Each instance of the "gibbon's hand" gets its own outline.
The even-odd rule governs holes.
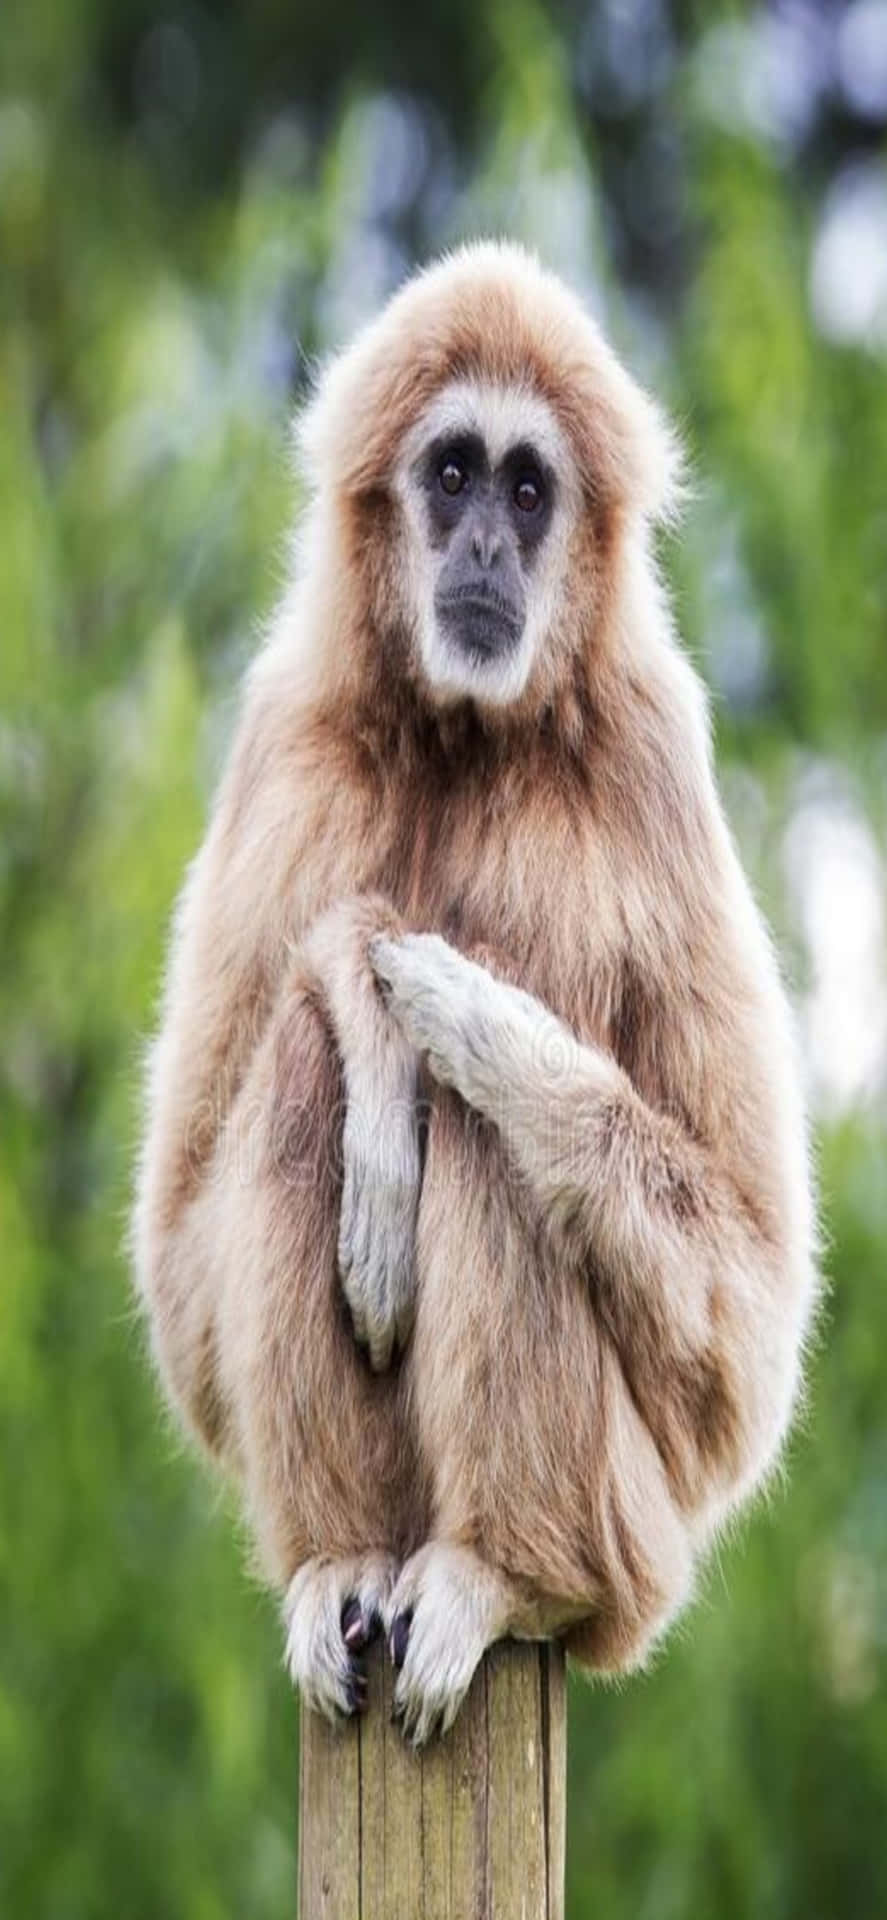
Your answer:
[[[387,1096],[378,1083],[358,1074],[348,1077],[346,1113],[343,1134],[343,1182],[338,1248],[340,1274],[358,1342],[367,1347],[372,1368],[378,1372],[390,1366],[395,1346],[403,1347],[412,1323],[414,1307],[416,1218],[421,1182],[421,1163],[415,1090],[389,1089]]]
[[[532,1106],[537,1115],[539,1095],[555,1092],[582,1053],[574,1036],[537,998],[495,977],[486,968],[465,957],[436,934],[410,934],[395,939],[380,935],[369,942],[369,958],[389,1008],[412,1046],[426,1055],[435,1079],[454,1088],[468,1104],[509,1134],[520,1125],[524,1105]]]

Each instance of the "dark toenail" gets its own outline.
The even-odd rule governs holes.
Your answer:
[[[397,1615],[393,1623],[390,1641],[391,1658],[395,1668],[399,1671],[403,1666],[406,1654],[410,1627],[412,1618],[412,1609],[407,1609]]]
[[[374,1608],[365,1624],[366,1641],[368,1645],[375,1641],[382,1629],[382,1619],[379,1611]]]
[[[360,1713],[364,1711],[367,1703],[366,1682],[361,1685],[361,1676],[352,1675],[349,1679],[346,1690],[349,1707],[351,1711]]]

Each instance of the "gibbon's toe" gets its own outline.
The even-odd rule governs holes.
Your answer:
[[[347,1690],[349,1705],[352,1713],[361,1714],[366,1710],[368,1691],[368,1678],[365,1672],[356,1662],[352,1661]]]
[[[352,1595],[346,1602],[342,1612],[341,1626],[344,1640],[349,1649],[361,1651],[369,1646],[377,1637],[381,1629],[381,1617],[377,1608],[362,1606],[360,1599]]]
[[[412,1609],[407,1609],[396,1616],[393,1623],[389,1643],[392,1662],[397,1672],[402,1669],[406,1653],[412,1616]]]

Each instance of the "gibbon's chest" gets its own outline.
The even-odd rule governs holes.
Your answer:
[[[431,797],[417,797],[386,820],[381,812],[369,815],[360,841],[368,857],[359,884],[386,895],[412,928],[439,931],[465,951],[484,946],[512,979],[538,995],[587,1039],[606,1039],[624,935],[624,911],[614,884],[614,862],[592,809],[570,794],[515,789],[490,783],[482,788],[469,785]]]

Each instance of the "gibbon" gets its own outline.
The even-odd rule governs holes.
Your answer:
[[[381,1620],[398,1670],[395,1700],[406,1734],[418,1743],[451,1723],[485,1648],[499,1637],[561,1635],[576,1661],[611,1672],[639,1664],[690,1594],[696,1564],[718,1529],[774,1464],[791,1416],[816,1286],[816,1237],[805,1122],[790,1017],[771,945],[741,870],[715,790],[704,692],[675,636],[653,553],[655,525],[673,510],[680,467],[672,434],[571,293],[516,246],[470,245],[416,276],[321,376],[300,425],[308,497],[290,585],[249,675],[233,752],[178,908],[161,1027],[151,1055],[134,1231],[136,1275],[165,1389],[205,1448],[239,1478],[264,1573],[282,1591],[289,1670],[310,1704],[334,1717],[364,1706],[363,1649]]]

